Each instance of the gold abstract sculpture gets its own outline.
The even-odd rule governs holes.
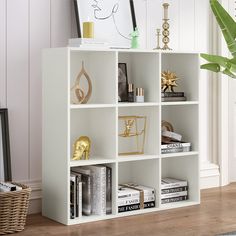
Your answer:
[[[161,75],[161,88],[163,92],[166,92],[167,89],[172,92],[174,92],[174,87],[176,87],[179,85],[175,82],[179,79],[176,75],[176,74],[167,70],[168,71],[163,71]]]
[[[119,121],[121,121],[121,126],[120,128],[121,132],[119,132],[119,137],[123,139],[124,138],[125,140],[123,141],[127,142],[128,137],[130,139],[134,138],[135,148],[136,150],[128,152],[119,152],[119,155],[131,155],[144,154],[145,137],[146,131],[146,116],[119,116]],[[142,121],[142,123],[139,127],[139,121]]]
[[[74,150],[73,152],[73,156],[72,160],[81,160],[83,159],[88,160],[89,158],[90,153],[91,143],[90,139],[86,136],[82,136],[78,139],[77,139],[73,146]]]
[[[92,93],[92,83],[90,78],[84,67],[84,60],[82,63],[82,68],[76,79],[74,84],[72,88],[71,87],[71,91],[75,97],[75,99],[72,99],[72,103],[77,104],[86,104],[90,98]],[[88,84],[88,90],[86,94],[86,96],[84,90],[82,89],[80,85],[81,79],[83,75],[86,79]]]
[[[169,36],[169,30],[170,26],[168,22],[169,21],[168,16],[168,10],[169,4],[167,3],[163,3],[164,12],[163,23],[162,27],[163,29],[162,33],[163,37],[162,41],[164,45],[162,49],[163,50],[172,50],[168,45],[170,41]]]

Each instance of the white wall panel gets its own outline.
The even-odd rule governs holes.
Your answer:
[[[13,179],[18,180],[27,180],[29,176],[28,169],[29,171],[29,16],[29,9],[28,0],[7,0],[7,103],[9,111],[10,136],[11,146],[12,167],[13,175]]]
[[[153,0],[149,0],[147,6],[147,30],[146,28],[147,36],[146,34],[147,46],[150,50],[151,49],[155,48],[157,45],[157,41],[156,30],[157,28],[162,29],[162,0],[158,0],[154,1]],[[160,39],[160,46],[162,46],[161,37]]]
[[[30,139],[30,149],[29,151],[30,159],[29,168],[30,166],[29,178],[32,180],[36,180],[41,179],[41,174],[42,170],[41,166],[42,156],[42,115],[42,89],[41,62],[42,48],[50,48],[50,1],[46,0],[30,0],[30,53],[30,58],[29,67],[30,71],[29,90],[29,101],[30,105],[29,109],[30,119],[30,131],[29,135]]]
[[[180,0],[179,3],[179,49],[182,50],[189,50],[193,51],[194,50],[195,42],[195,31],[194,27],[195,23],[195,13],[194,6],[195,8],[194,0]]]
[[[6,0],[0,0],[0,107],[6,107]]]
[[[54,47],[60,47],[67,46],[68,42],[68,40],[71,36],[72,35],[71,30],[71,1],[69,0],[51,0],[51,46]]]

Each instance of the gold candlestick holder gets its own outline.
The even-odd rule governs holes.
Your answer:
[[[157,44],[156,48],[153,49],[155,50],[160,50],[161,49],[160,45],[160,41],[161,31],[160,29],[156,29],[157,34],[156,32],[157,40]]]
[[[169,5],[168,3],[164,3],[163,5],[164,11],[163,25],[162,26],[163,30],[162,33],[163,37],[162,41],[164,45],[162,49],[163,50],[172,50],[168,45],[170,41],[169,36],[169,30],[170,26],[168,20],[169,22],[168,15],[168,9]]]

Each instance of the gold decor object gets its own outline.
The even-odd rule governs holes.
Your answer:
[[[147,117],[145,116],[119,116],[119,155],[139,155],[144,154],[145,137],[146,133],[146,129]],[[129,151],[123,151],[123,150],[120,152],[121,146],[124,150],[125,149]]]
[[[74,151],[73,152],[73,156],[72,160],[81,160],[83,159],[88,160],[89,158],[90,153],[91,143],[90,139],[86,136],[81,136],[80,138],[76,140],[73,146]]]
[[[169,30],[170,26],[168,22],[169,21],[168,16],[168,10],[169,4],[167,3],[163,3],[164,13],[163,22],[162,26],[163,30],[162,33],[163,37],[162,41],[164,45],[162,49],[163,50],[172,50],[168,45],[170,41],[169,36]]]
[[[157,34],[156,32],[157,40],[157,44],[156,48],[153,49],[155,50],[160,50],[161,49],[160,45],[160,41],[161,31],[160,29],[156,29]]]
[[[161,75],[161,88],[163,92],[166,92],[167,89],[172,92],[174,92],[174,87],[176,87],[179,85],[175,82],[179,79],[176,75],[176,74],[167,70],[168,71],[163,71]]]
[[[74,84],[71,90],[72,99],[71,99],[73,104],[86,104],[90,98],[92,93],[92,83],[90,78],[84,67],[84,61],[82,61],[82,68],[76,79]],[[80,85],[81,81],[83,75],[87,81],[88,85],[87,93],[85,95],[85,92],[81,87]]]
[[[16,183],[13,182],[12,184],[16,185],[22,188],[22,190],[6,192],[0,192],[0,235],[10,234],[19,232],[23,230],[25,226],[28,209],[31,190],[28,186],[22,184]]]

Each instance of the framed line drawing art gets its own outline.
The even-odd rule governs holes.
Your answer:
[[[4,108],[0,108],[0,181],[11,181],[12,179],[11,167],[10,150],[9,130],[8,117],[8,110]]]
[[[94,31],[95,39],[102,40],[108,43],[110,47],[119,48],[130,48],[131,41],[131,37],[130,35],[137,26],[136,22],[135,9],[133,0],[74,0],[74,5],[76,20],[78,36],[80,38],[82,37],[83,27],[83,22],[89,21],[94,22]]]

